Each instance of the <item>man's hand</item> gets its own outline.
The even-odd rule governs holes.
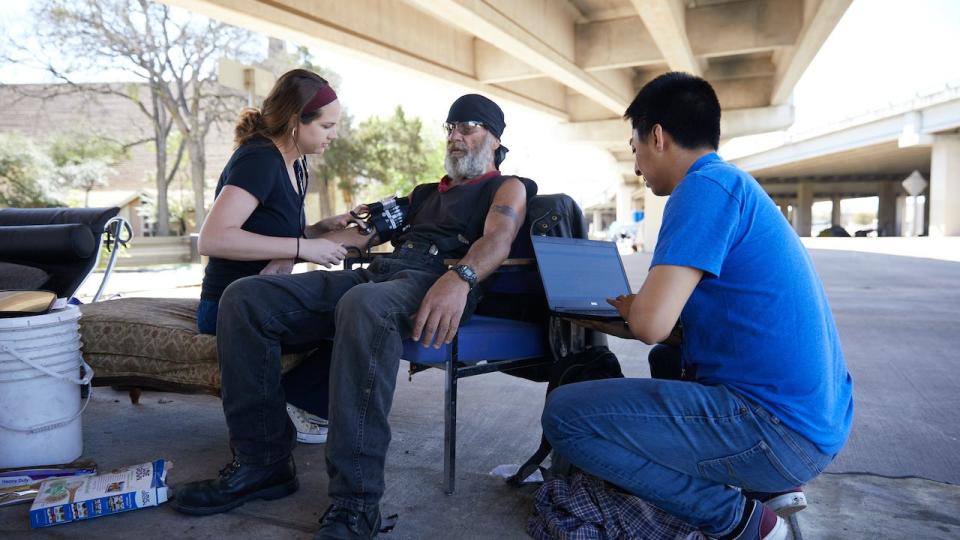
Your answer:
[[[425,347],[433,346],[438,350],[443,343],[451,343],[458,329],[460,319],[464,311],[469,290],[469,285],[456,274],[451,271],[444,274],[437,281],[428,291],[414,317],[412,339],[420,342]]]
[[[288,274],[292,273],[295,261],[292,259],[273,259],[260,271],[259,275],[282,274]]]
[[[359,205],[350,212],[329,217],[318,221],[314,226],[316,234],[322,234],[343,229],[352,224],[356,224],[365,228],[363,221],[353,216],[364,213],[368,211],[366,205]]]

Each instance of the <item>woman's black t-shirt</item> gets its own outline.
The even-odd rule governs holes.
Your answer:
[[[301,211],[302,200],[291,182],[281,153],[269,139],[257,137],[241,145],[233,154],[221,173],[216,190],[217,197],[225,185],[236,186],[248,192],[260,202],[242,226],[243,230],[260,235],[276,237],[298,237],[305,225]],[[218,301],[227,286],[234,281],[243,277],[256,275],[268,264],[269,260],[241,261],[210,257],[202,284],[201,299]],[[295,163],[295,168],[299,170],[299,163]]]

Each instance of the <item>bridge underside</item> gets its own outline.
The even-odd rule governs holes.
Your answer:
[[[638,88],[654,77],[672,69],[699,74],[714,84],[724,110],[723,138],[786,128],[794,121],[790,98],[793,87],[852,0],[528,0],[350,0],[164,0],[204,15],[301,44],[340,48],[534,108],[568,122],[569,139],[608,148],[623,162],[630,161],[623,144],[629,133],[620,118]]]

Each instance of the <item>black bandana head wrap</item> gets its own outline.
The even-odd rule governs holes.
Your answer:
[[[481,122],[489,132],[499,140],[506,126],[502,110],[495,102],[479,94],[468,94],[460,97],[450,107],[446,121],[450,123],[473,121]],[[495,162],[498,167],[505,157],[508,150],[502,143],[495,153]]]

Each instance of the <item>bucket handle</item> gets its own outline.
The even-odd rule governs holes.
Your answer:
[[[94,375],[92,368],[81,358],[81,365],[84,369],[85,374],[83,378],[76,377],[59,373],[31,360],[20,353],[17,349],[10,345],[0,342],[0,349],[9,353],[27,365],[52,377],[60,379],[83,386],[89,385]]]
[[[79,378],[62,374],[45,367],[24,356],[15,348],[7,344],[0,342],[0,349],[8,352],[27,365],[50,376],[83,386],[89,386],[94,374],[93,369],[81,358],[81,365],[84,369],[85,377]],[[36,433],[53,430],[69,424],[81,415],[89,404],[92,393],[92,387],[90,387],[86,398],[80,410],[74,415],[68,418],[27,428],[21,428],[10,426],[0,423],[0,428],[12,431],[26,433]]]
[[[0,423],[0,428],[16,432],[36,434],[41,432],[50,431],[67,425],[73,422],[76,418],[80,417],[87,407],[90,401],[92,394],[92,386],[83,404],[79,411],[71,417],[40,425],[26,428],[20,428]]]

